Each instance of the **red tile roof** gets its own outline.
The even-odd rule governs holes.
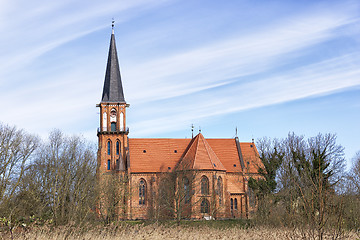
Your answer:
[[[193,139],[133,139],[129,138],[130,160],[130,172],[162,172],[171,171],[179,164],[181,159],[188,161],[196,169],[219,170],[225,170],[228,172],[242,172],[240,161],[236,145],[235,139],[206,139],[200,134]],[[263,166],[258,156],[257,150],[254,143],[240,143],[240,147],[245,165],[245,173],[256,173],[259,166]],[[217,165],[215,168],[213,164]]]
[[[130,172],[164,172],[173,170],[188,146],[191,140],[191,139],[129,139],[130,159]]]

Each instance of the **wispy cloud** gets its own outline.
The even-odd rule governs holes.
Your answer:
[[[127,91],[130,93],[131,101],[135,103],[153,100],[165,99],[188,94],[205,89],[209,86],[226,82],[230,79],[263,72],[272,68],[283,65],[289,54],[294,53],[300,55],[302,50],[328,40],[335,36],[334,31],[339,27],[353,22],[355,20],[336,14],[331,14],[319,16],[316,14],[307,14],[302,16],[288,19],[286,23],[274,26],[260,32],[255,32],[246,36],[241,36],[230,39],[226,39],[208,46],[202,46],[192,50],[158,59],[134,66],[124,72],[126,78],[131,80],[132,84],[129,84]],[[134,92],[138,94],[131,94]]]
[[[95,130],[98,125],[98,111],[94,106],[100,99],[104,75],[109,34],[111,17],[115,17],[117,23],[116,34],[126,99],[131,104],[127,121],[131,129],[131,137],[142,136],[156,136],[160,133],[170,134],[189,127],[191,123],[211,126],[216,130],[214,119],[225,119],[243,111],[296,100],[326,95],[352,88],[358,88],[360,76],[359,19],[359,2],[350,0],[341,3],[329,2],[294,2],[271,3],[264,1],[261,7],[251,1],[229,1],[219,4],[215,1],[138,0],[130,1],[50,1],[0,0],[0,100],[3,104],[0,120],[46,136],[50,129],[59,128],[67,132],[81,132],[89,138],[96,138]]]
[[[2,53],[0,57],[0,74],[3,75],[14,72],[20,67],[32,61],[36,58],[56,48],[74,40],[109,26],[111,16],[119,15],[118,23],[126,21],[134,15],[134,12],[139,12],[149,8],[158,6],[167,1],[152,1],[136,0],[134,1],[122,1],[106,4],[97,4],[90,2],[79,8],[72,9],[72,5],[73,1],[65,1],[57,2],[47,1],[45,2],[41,1],[21,2],[5,1],[4,5],[7,9],[4,14],[3,18],[13,19],[10,24],[6,24],[0,25],[1,32],[3,32],[0,42],[2,46]],[[7,80],[2,77],[2,81]]]
[[[188,126],[192,122],[207,121],[205,120],[215,116],[219,116],[241,111],[277,104],[315,96],[330,94],[336,91],[340,91],[355,86],[360,86],[360,51],[355,53],[345,55],[302,67],[275,76],[277,77],[267,77],[246,83],[232,84],[228,87],[222,88],[216,90],[216,97],[212,97],[211,94],[199,94],[191,99],[194,104],[183,104],[187,107],[178,109],[174,113],[175,104],[169,104],[163,103],[160,111],[155,107],[149,109],[145,114],[152,113],[152,116],[162,116],[160,117],[153,117],[149,120],[137,121],[132,125],[135,130],[135,134],[150,135],[159,132],[164,132],[172,130],[178,130]],[[169,114],[164,116],[164,111]]]

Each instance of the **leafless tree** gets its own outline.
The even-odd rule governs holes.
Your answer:
[[[127,175],[121,173],[114,172],[110,173],[104,173],[105,175],[101,177],[101,181],[98,180],[96,189],[97,203],[97,211],[100,217],[105,224],[122,219],[126,219],[127,206],[126,204],[127,198],[128,200],[130,189],[129,191],[128,180]]]
[[[349,187],[348,191],[351,193],[356,195],[360,197],[360,151],[358,152],[357,152],[353,159],[353,161],[351,169],[348,175],[348,180]]]
[[[182,169],[171,172],[165,172],[160,175],[159,176],[158,192],[156,202],[156,207],[158,214],[159,218],[174,218],[177,222],[179,225],[182,218],[190,218],[192,211],[192,207],[199,202],[194,198],[196,186],[194,185],[198,182],[197,179],[197,170],[186,170],[182,168]]]
[[[22,190],[20,193],[23,198],[18,198],[19,204],[25,204],[20,200],[26,197],[29,201],[38,204],[33,209],[33,214],[51,219],[56,224],[64,224],[70,222],[81,222],[93,212],[95,202],[94,200],[95,194],[94,190],[96,162],[94,147],[83,139],[77,136],[70,137],[66,136],[58,130],[56,130],[49,134],[49,140],[42,145],[35,159],[30,166],[25,175],[26,182],[22,182]]]
[[[24,179],[24,175],[29,163],[34,155],[34,153],[38,146],[39,139],[35,136],[27,133],[22,130],[18,130],[16,127],[12,127],[0,123],[0,217],[3,219],[2,223],[9,229],[12,237],[12,230],[16,225],[16,214],[20,207],[12,203],[19,190],[19,186]]]
[[[26,133],[22,130],[19,130],[15,127],[11,127],[0,123],[0,204],[4,204],[4,203],[12,198],[18,187],[22,179],[28,163],[38,146],[39,139],[35,136]]]

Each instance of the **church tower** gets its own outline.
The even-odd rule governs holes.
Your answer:
[[[114,29],[114,25],[113,23],[106,70],[101,103],[96,106],[100,108],[100,126],[97,133],[98,139],[98,174],[107,173],[123,172],[127,170],[128,166],[126,162],[128,151],[128,136],[129,130],[126,125],[126,108],[130,106],[125,101],[123,90],[117,53],[115,41]]]

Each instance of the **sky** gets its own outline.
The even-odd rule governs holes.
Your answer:
[[[111,19],[115,18],[115,33],[125,98],[130,107],[127,111],[127,124],[130,129],[129,137],[191,138],[191,124],[197,133],[200,127],[205,138],[234,138],[236,128],[240,141],[258,141],[261,137],[284,138],[290,132],[309,137],[322,133],[337,133],[337,142],[345,147],[345,154],[349,168],[351,160],[360,147],[360,4],[359,0],[323,1],[293,1],[229,0],[225,1],[205,0],[150,0],[84,1],[0,0],[0,99],[1,105],[0,122],[16,126],[45,139],[54,128],[69,134],[79,134],[93,142],[97,141],[96,130],[99,125],[99,109],[95,107],[101,99],[111,32]]]

